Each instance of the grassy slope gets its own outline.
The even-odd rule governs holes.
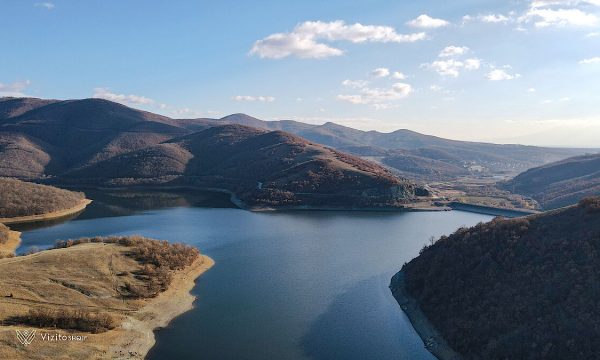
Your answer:
[[[168,290],[151,299],[135,299],[122,297],[122,289],[125,283],[132,283],[143,287],[144,281],[135,275],[143,266],[128,254],[132,251],[129,247],[113,244],[87,243],[66,248],[40,252],[32,255],[0,260],[0,271],[3,275],[0,279],[0,318],[4,324],[0,328],[0,359],[42,359],[59,356],[65,359],[104,358],[130,358],[141,359],[154,343],[152,330],[159,326],[165,326],[174,317],[191,308],[194,297],[189,294],[194,283],[194,279],[214,264],[210,258],[202,256],[190,266],[174,272],[174,277]],[[41,343],[39,335],[35,343],[28,347],[18,346],[14,333],[14,329],[22,329],[23,325],[10,325],[10,319],[16,316],[27,316],[30,309],[63,309],[92,311],[110,315],[116,320],[118,327],[107,332],[96,334],[75,332],[89,337],[88,341],[81,343],[75,342]],[[38,329],[38,332],[44,332],[68,334],[68,330]]]

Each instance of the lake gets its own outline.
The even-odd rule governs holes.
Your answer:
[[[166,328],[157,332],[157,343],[148,356],[152,359],[433,359],[388,290],[390,278],[428,242],[430,237],[450,233],[461,226],[491,220],[491,216],[458,211],[444,212],[336,212],[313,211],[255,213],[233,208],[223,195],[196,193],[111,193],[87,192],[95,202],[77,218],[43,227],[36,225],[23,227],[21,254],[33,245],[42,248],[50,247],[56,240],[86,236],[139,234],[150,237],[192,244],[216,261],[216,265],[199,278],[193,292],[198,298],[193,310],[177,318]]]

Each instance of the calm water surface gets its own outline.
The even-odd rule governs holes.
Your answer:
[[[95,200],[94,204],[76,219],[42,228],[24,228],[22,252],[31,246],[48,247],[56,240],[96,235],[115,235],[136,234],[195,245],[216,261],[216,265],[199,279],[193,293],[199,297],[194,309],[174,320],[169,327],[158,332],[156,345],[149,355],[151,359],[433,359],[388,290],[390,278],[406,262],[413,258],[430,237],[450,233],[460,226],[490,220],[490,216],[464,212],[379,213],[369,212],[320,212],[256,213],[230,208],[222,198],[195,194],[110,194],[94,193],[87,195]]]

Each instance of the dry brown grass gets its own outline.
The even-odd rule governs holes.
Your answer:
[[[66,248],[85,243],[95,243],[116,244],[127,246],[129,250],[128,255],[136,260],[142,267],[134,273],[136,279],[143,283],[125,282],[121,289],[122,297],[141,298],[151,298],[166,290],[172,281],[172,271],[181,270],[190,265],[199,257],[200,253],[196,248],[183,244],[173,244],[165,241],[150,239],[139,236],[130,236],[126,237],[105,237],[83,238],[74,240],[58,241],[55,248]]]
[[[141,359],[153,344],[152,328],[165,325],[170,319],[191,307],[193,299],[189,292],[194,283],[194,279],[213,264],[209,257],[199,256],[197,251],[185,250],[195,254],[193,264],[182,270],[173,270],[185,265],[173,259],[180,259],[182,247],[140,237],[112,237],[67,241],[60,244],[65,247],[23,256],[0,260],[0,324],[0,359],[42,359],[59,357],[67,359],[100,358],[132,358]],[[61,333],[88,334],[88,340],[83,343],[41,343],[26,348],[19,346],[14,334],[15,330],[28,327]],[[168,284],[153,278],[154,273],[164,272],[170,278]],[[127,287],[141,288],[139,296],[132,296]],[[146,248],[157,250],[160,256],[146,255]]]

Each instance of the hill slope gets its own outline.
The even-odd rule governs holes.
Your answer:
[[[111,185],[135,185],[150,184],[173,185],[189,185],[227,189],[235,193],[248,204],[263,206],[307,205],[318,206],[352,206],[361,207],[396,206],[414,199],[416,194],[427,194],[408,181],[397,178],[380,166],[363,160],[307,141],[299,137],[280,131],[269,132],[241,125],[226,125],[211,128],[189,135],[173,139],[145,149],[121,155],[66,174],[62,180],[80,183]]]
[[[532,197],[546,209],[550,209],[573,204],[587,196],[600,195],[600,154],[589,155],[569,158],[565,160],[530,169],[520,174],[510,181],[501,185],[507,190]]]
[[[418,302],[422,310],[453,348],[469,359],[594,359],[600,352],[600,311],[598,277],[600,270],[600,197],[581,200],[580,205],[531,216],[507,220],[499,219],[470,228],[463,228],[448,237],[443,237],[431,246],[423,249],[421,254],[403,267],[406,289]]]
[[[13,176],[27,178],[37,178],[56,175],[75,167],[84,166],[120,154],[144,148],[174,137],[189,133],[189,130],[181,128],[171,119],[158,115],[129,108],[119,104],[100,99],[69,100],[63,101],[28,98],[0,98],[0,176]]]
[[[451,140],[429,135],[422,134],[405,129],[401,129],[390,133],[383,133],[375,131],[363,131],[328,122],[322,125],[312,125],[290,120],[274,121],[263,121],[244,114],[233,114],[220,119],[197,119],[196,126],[200,124],[207,127],[225,123],[230,124],[235,123],[270,130],[281,130],[292,133],[312,141],[347,152],[362,156],[370,156],[397,157],[393,150],[405,150],[413,155],[447,163],[452,167],[458,166],[467,169],[473,165],[482,166],[484,171],[492,174],[505,173],[515,174],[529,168],[576,155],[584,154],[587,150],[577,149],[545,148],[532,146],[516,145],[505,145]],[[401,162],[396,169],[405,174],[411,174],[411,167],[404,167]],[[393,159],[383,158],[386,164],[394,163]],[[451,177],[456,177],[453,169],[447,175]],[[423,172],[416,172],[417,177],[423,177]],[[446,154],[440,158],[439,153]]]
[[[68,209],[77,205],[82,201],[86,199],[83,193],[65,190],[50,186],[31,183],[9,178],[0,178],[0,218],[10,218],[26,216],[39,215]]]

